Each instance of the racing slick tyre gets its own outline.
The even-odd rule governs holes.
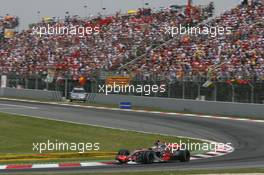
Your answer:
[[[155,154],[154,156],[155,153],[152,151],[145,151],[147,152],[143,152],[142,155],[142,163],[145,164],[152,164],[155,158]]]
[[[120,155],[129,156],[130,154],[129,150],[125,149],[121,149],[119,150],[117,155]]]
[[[189,162],[190,160],[190,154],[189,150],[180,150],[179,154],[179,158],[180,162]]]

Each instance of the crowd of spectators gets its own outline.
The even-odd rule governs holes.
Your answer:
[[[66,75],[76,79],[81,76],[90,77],[98,70],[112,71],[117,69],[121,66],[142,55],[137,61],[124,67],[123,71],[133,76],[144,80],[152,78],[164,80],[190,80],[201,78],[208,80],[228,80],[232,79],[255,80],[264,80],[264,2],[260,0],[256,0],[249,4],[242,4],[230,10],[200,26],[214,26],[231,27],[232,31],[231,35],[220,35],[213,37],[210,35],[200,35],[192,36],[184,35],[173,38],[169,35],[165,34],[164,29],[167,26],[173,26],[186,25],[190,22],[196,24],[200,22],[204,19],[204,15],[198,8],[193,10],[191,14],[186,15],[186,11],[179,10],[165,9],[155,12],[150,9],[139,9],[136,14],[128,15],[122,15],[118,13],[112,16],[104,17],[100,16],[92,19],[84,19],[77,16],[67,16],[64,20],[54,19],[48,22],[45,21],[32,25],[36,27],[46,26],[48,24],[52,26],[97,26],[101,29],[98,35],[88,35],[84,37],[80,37],[77,35],[54,35],[40,36],[33,34],[32,29],[25,30],[19,33],[12,38],[4,41],[0,46],[0,73],[5,74],[14,73],[25,76],[35,74],[46,75],[49,69],[56,69],[57,76],[62,77]],[[18,24],[17,18],[6,17],[0,19],[0,26],[7,28],[13,27]]]
[[[180,24],[187,24],[187,22],[198,23],[203,19],[203,14],[196,8],[196,12],[189,17],[187,17],[184,10],[173,10],[168,8],[153,12],[151,9],[139,9],[137,13],[128,15],[121,15],[119,12],[112,16],[104,17],[100,16],[92,19],[84,19],[77,16],[67,16],[63,21],[55,18],[48,22],[43,21],[40,23],[35,24],[29,29],[21,32],[11,39],[6,40],[5,43],[0,45],[0,72],[3,74],[15,73],[19,75],[43,74],[47,74],[49,69],[56,69],[57,76],[69,76],[76,79],[80,76],[84,76],[88,77],[98,70],[103,70],[110,71],[115,70],[124,64],[149,51],[153,48],[170,39],[171,37],[163,33],[164,26],[171,25],[176,26]],[[52,26],[93,26],[97,26],[101,29],[98,35],[88,35],[84,37],[80,37],[76,35],[49,35],[41,37],[33,34],[32,27],[38,27],[45,26],[48,24]]]
[[[144,79],[155,77],[155,79],[164,79],[164,77],[168,80],[193,80],[200,79],[224,81],[231,80],[254,80],[252,81],[264,80],[264,1],[257,0],[249,4],[242,4],[231,10],[226,12],[207,23],[207,26],[215,26],[232,27],[232,35],[220,35],[216,37],[211,37],[210,35],[186,36],[175,38],[165,45],[157,49],[153,50],[143,58],[132,64],[127,67],[127,70],[132,71],[134,75]]]

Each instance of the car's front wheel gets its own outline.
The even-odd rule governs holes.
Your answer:
[[[120,149],[117,154],[116,159],[117,161],[118,159],[119,163],[123,164],[127,162],[127,156],[131,155],[130,154],[130,152],[126,149]]]
[[[120,149],[117,154],[118,155],[122,155],[126,156],[130,155],[130,154],[129,150],[125,149]]]

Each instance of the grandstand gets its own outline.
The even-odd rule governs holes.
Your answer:
[[[241,5],[227,12],[205,24],[211,26],[229,26],[233,28],[232,35],[224,35],[216,37],[206,36],[189,37],[188,42],[184,42],[181,37],[171,41],[159,49],[153,50],[135,64],[128,65],[128,69],[140,76],[144,79],[148,78],[152,75],[158,79],[162,79],[177,80],[201,78],[206,79],[222,81],[235,79],[242,80],[264,80],[264,64],[263,60],[264,56],[263,48],[264,42],[263,20],[264,12],[264,6],[263,1],[257,1],[250,6],[243,6]]]
[[[77,83],[80,77],[86,77],[89,82],[104,79],[109,75],[129,75],[135,81],[167,82],[172,89],[180,82],[181,95],[177,95],[176,91],[171,90],[162,96],[188,98],[185,94],[188,89],[185,85],[194,81],[197,93],[190,93],[189,98],[194,99],[201,95],[201,84],[209,88],[214,82],[216,87],[218,82],[224,82],[226,86],[220,89],[231,89],[230,97],[224,99],[222,95],[217,95],[217,88],[207,90],[206,93],[215,93],[209,100],[216,100],[218,96],[224,101],[234,101],[235,85],[246,85],[247,87],[239,93],[248,96],[241,102],[261,102],[261,98],[264,76],[264,52],[263,27],[264,5],[263,1],[256,0],[249,3],[243,3],[217,17],[211,18],[213,7],[212,3],[205,7],[192,6],[188,7],[173,6],[156,11],[148,8],[139,9],[128,14],[117,14],[109,16],[98,16],[91,19],[86,19],[75,16],[68,16],[63,20],[52,18],[33,25],[29,29],[17,34],[0,45],[0,70],[3,75],[7,75],[16,82],[14,86],[20,85],[28,87],[26,80],[35,79],[33,87],[43,89],[53,85],[45,85],[44,79],[47,83],[64,81],[63,90],[65,92],[66,80],[73,81],[70,89]],[[232,27],[232,35],[219,35],[215,37],[208,35],[185,36],[172,37],[164,33],[166,26],[177,26],[181,25],[202,26],[217,26]],[[98,26],[100,30],[100,35],[88,35],[84,37],[69,35],[48,35],[40,37],[32,33],[32,27],[42,27],[48,25],[55,26],[93,26]],[[97,88],[89,84],[89,89],[97,93]],[[194,90],[193,85],[189,87],[189,91]],[[220,94],[228,94],[225,90]]]
[[[92,35],[81,38],[77,36],[46,36],[41,38],[37,35],[32,35],[32,29],[21,32],[13,38],[8,40],[1,47],[0,53],[1,63],[0,71],[4,74],[9,74],[12,72],[18,73],[19,75],[46,74],[49,66],[56,69],[57,77],[63,77],[67,74],[74,79],[78,79],[80,75],[84,75],[88,77],[98,70],[108,70],[106,71],[116,70],[121,66],[128,62],[145,53],[151,51],[153,47],[157,46],[169,40],[169,36],[164,35],[163,30],[164,26],[169,25],[175,25],[191,23],[196,24],[202,20],[203,14],[196,8],[193,9],[197,9],[195,14],[190,17],[188,17],[180,11],[169,9],[165,9],[158,12],[152,12],[152,9],[139,9],[136,14],[128,15],[122,15],[118,13],[112,16],[104,17],[100,16],[91,20],[79,18],[75,16],[71,17],[67,17],[64,21],[58,21],[54,19],[36,24],[30,27],[38,27],[50,25],[55,26],[100,26],[100,34],[96,36]]]

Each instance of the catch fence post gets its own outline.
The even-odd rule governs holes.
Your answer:
[[[25,80],[25,88],[28,89],[28,85],[29,81],[27,77]]]
[[[201,99],[201,86],[200,82],[197,82],[198,87],[197,91],[198,89],[198,98]]]
[[[214,101],[217,101],[217,94],[218,92],[217,87],[217,83],[215,83],[214,88]]]
[[[172,97],[171,96],[171,93],[170,95],[171,91],[171,84],[169,83],[167,83],[168,91],[168,98]]]
[[[67,98],[68,88],[68,78],[65,78],[65,90],[64,88],[65,92],[64,91],[65,98]]]
[[[36,76],[35,79],[35,89],[38,89],[38,76]]]
[[[249,85],[251,88],[251,103],[254,103],[254,98],[255,94],[254,96],[254,90],[255,88],[253,84],[249,83]]]
[[[182,83],[183,85],[182,92],[182,99],[185,99],[185,81],[183,79]]]
[[[232,102],[235,102],[235,88],[233,84],[231,84],[232,90]]]

